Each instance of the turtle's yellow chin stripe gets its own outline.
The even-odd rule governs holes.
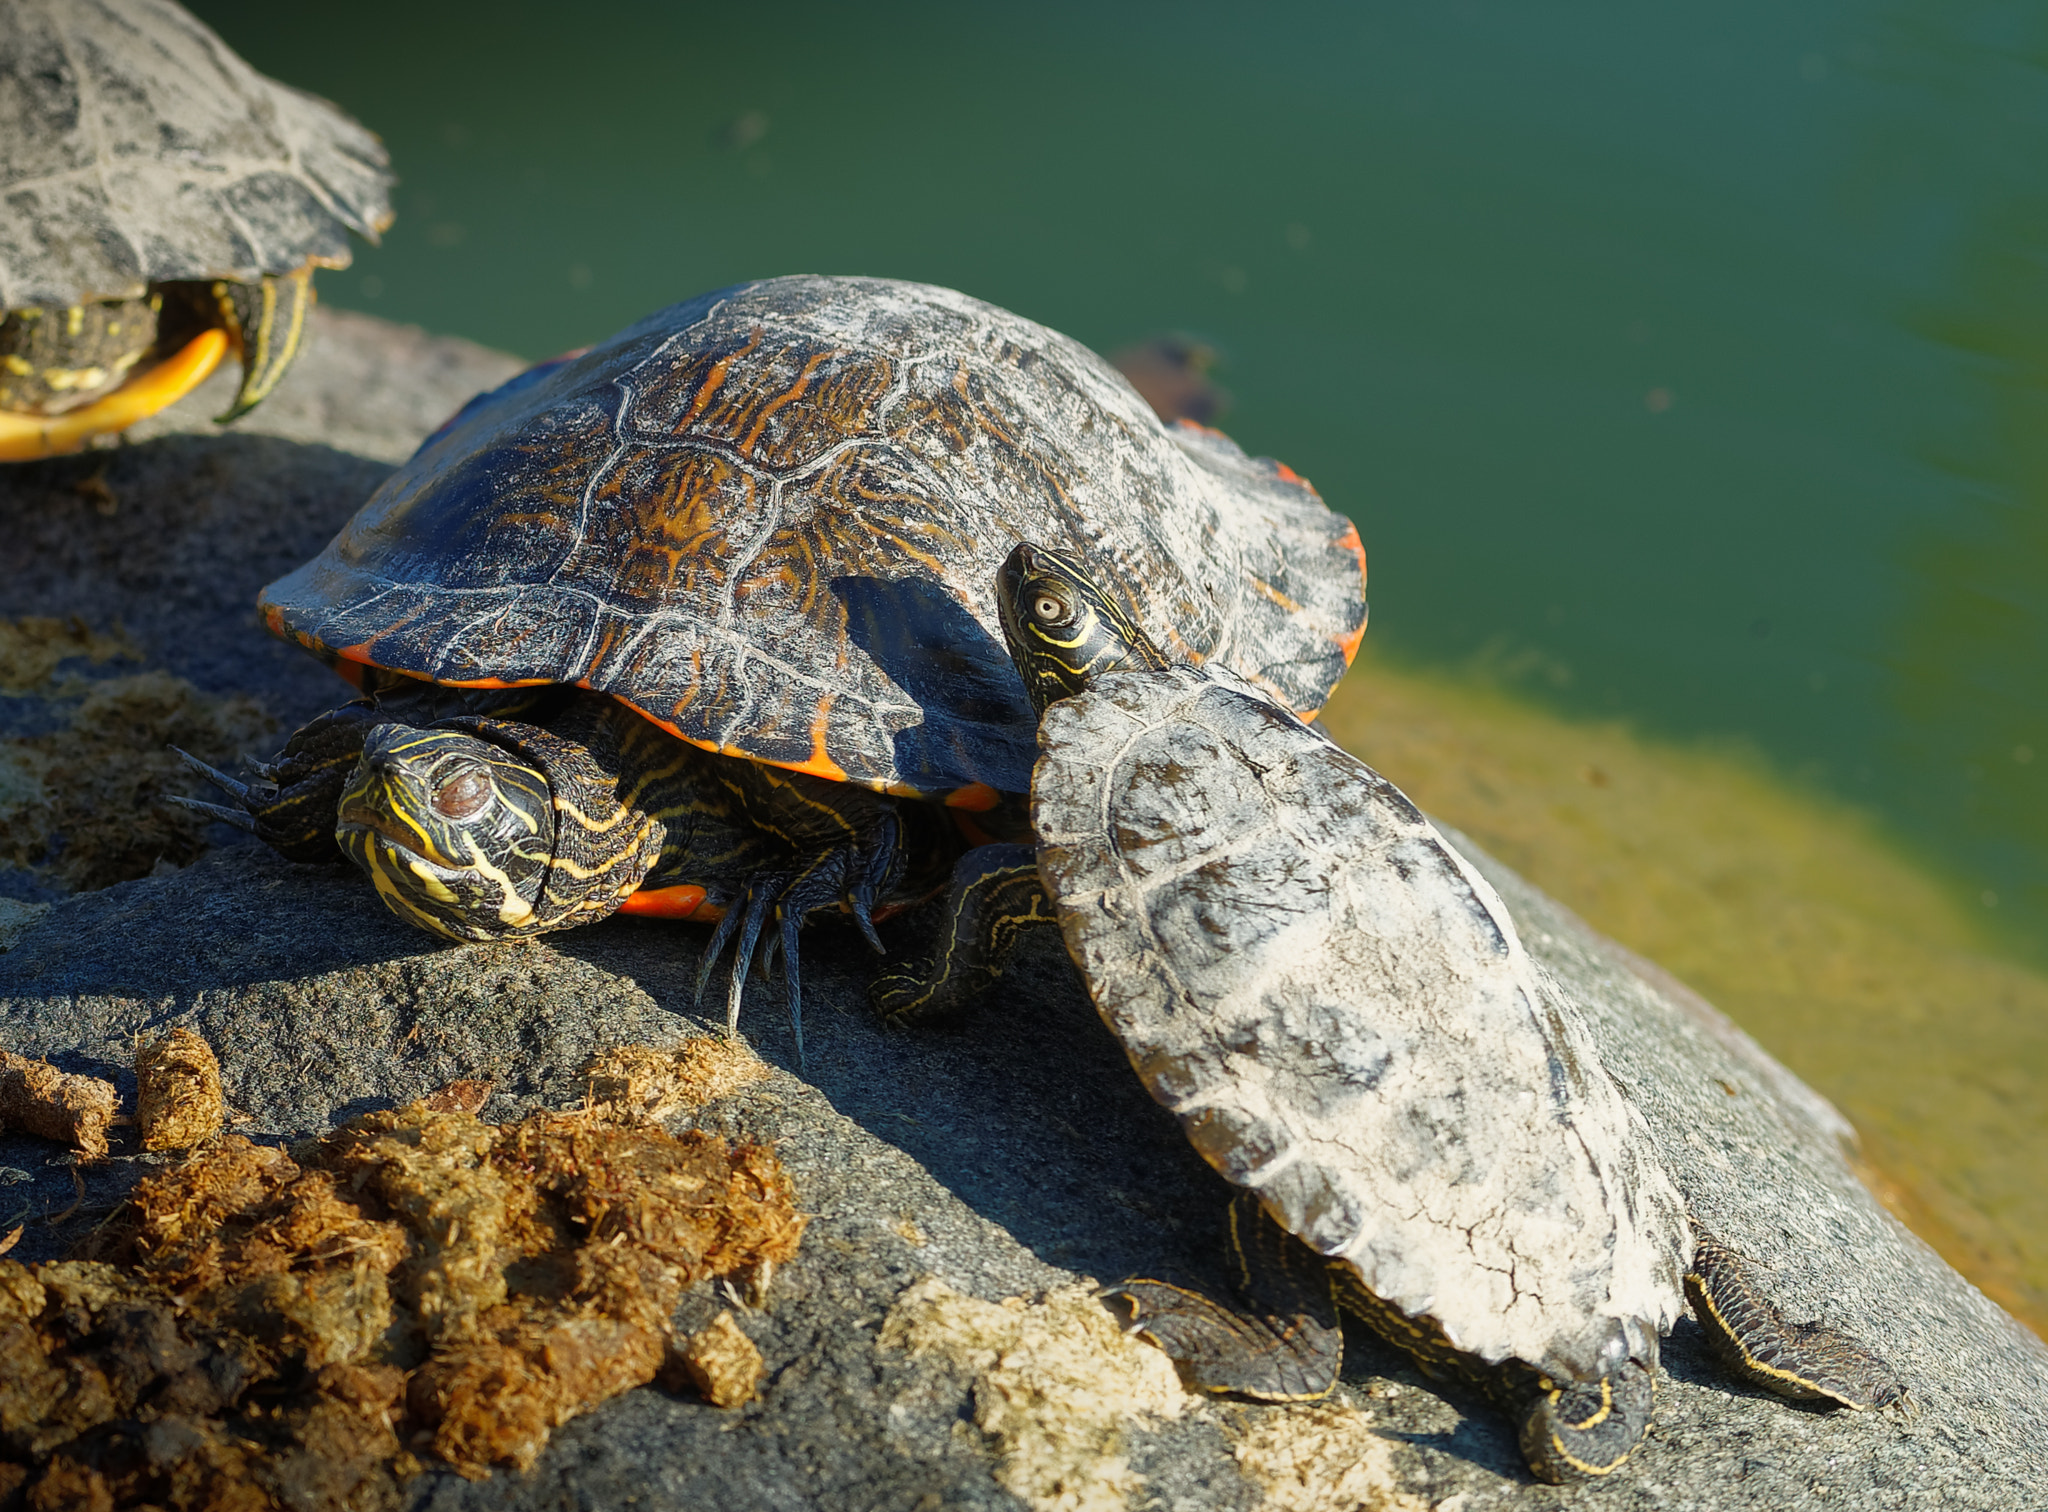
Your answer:
[[[507,873],[481,854],[471,854],[466,863],[444,864],[395,839],[381,826],[342,824],[335,835],[343,851],[370,877],[378,894],[392,912],[416,926],[449,939],[467,941],[502,938],[525,933],[536,912]]]

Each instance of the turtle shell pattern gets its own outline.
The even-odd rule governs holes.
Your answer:
[[[323,655],[464,686],[572,682],[616,695],[683,739],[710,749],[888,790],[976,804],[987,791],[1025,791],[1037,726],[985,591],[1003,557],[1023,538],[1072,549],[1128,594],[1133,616],[1183,657],[1220,659],[1299,711],[1318,708],[1356,650],[1366,614],[1358,533],[1289,471],[1196,427],[1164,427],[1117,372],[1074,340],[946,289],[878,280],[794,276],[737,287],[661,312],[574,361],[529,373],[473,403],[388,480],[320,556],[264,591],[268,623]]]
[[[0,308],[139,297],[151,282],[204,279],[248,282],[315,264],[343,268],[349,261],[348,230],[372,240],[390,223],[388,155],[377,138],[330,104],[258,75],[205,26],[169,0],[9,0],[0,14]]]
[[[1682,1310],[1681,1275],[1692,1245],[1683,1207],[1641,1120],[1604,1070],[1578,1011],[1524,952],[1500,897],[1384,778],[1224,671],[1185,669],[1101,675],[1085,694],[1049,706],[1032,797],[1041,873],[1096,1004],[1154,1097],[1176,1113],[1201,1155],[1317,1251],[1347,1263],[1374,1295],[1412,1317],[1434,1319],[1456,1347],[1490,1364],[1513,1358],[1568,1379],[1602,1374],[1628,1355],[1654,1362],[1656,1341]]]

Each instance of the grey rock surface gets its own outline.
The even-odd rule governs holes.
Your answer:
[[[884,1032],[863,1006],[871,959],[851,928],[818,926],[805,946],[808,1065],[800,1068],[773,989],[753,992],[742,1024],[775,1074],[702,1111],[703,1126],[775,1141],[814,1224],[762,1308],[740,1318],[769,1364],[763,1396],[731,1412],[649,1388],[617,1398],[561,1430],[532,1471],[475,1483],[429,1472],[410,1485],[417,1507],[903,1507],[1476,1508],[2040,1507],[2048,1480],[2048,1352],[1884,1212],[1850,1173],[1833,1115],[1696,998],[1664,989],[1556,904],[1464,846],[1506,900],[1529,949],[1584,1005],[1605,1062],[1648,1118],[1662,1157],[1705,1218],[1768,1272],[1789,1313],[1854,1331],[1890,1358],[1913,1388],[1916,1417],[1809,1412],[1725,1379],[1688,1319],[1668,1339],[1657,1429],[1623,1472],[1605,1483],[1558,1489],[1530,1482],[1505,1421],[1355,1330],[1340,1391],[1330,1402],[1273,1407],[1186,1398],[1148,1347],[1116,1338],[1085,1284],[1141,1273],[1216,1288],[1225,1189],[1147,1096],[1051,941],[966,1022],[916,1033]],[[113,1079],[132,1098],[132,1035],[185,1023],[215,1044],[242,1133],[280,1142],[469,1075],[495,1078],[489,1118],[580,1102],[579,1065],[593,1049],[710,1030],[689,994],[706,929],[623,919],[529,943],[445,946],[389,917],[352,871],[290,866],[253,847],[226,847],[185,869],[67,898],[8,929],[0,963],[0,1045]],[[330,675],[265,640],[246,608],[275,559],[321,541],[384,472],[374,458],[275,436],[167,436],[112,452],[0,471],[0,521],[13,555],[0,586],[0,615],[71,614],[124,623],[150,654],[212,688],[252,688],[284,722],[334,700]],[[0,1231],[27,1220],[17,1258],[57,1256],[151,1163],[120,1130],[111,1159],[78,1168],[55,1146],[0,1135]],[[328,328],[288,385],[450,349],[353,319]],[[111,517],[69,491],[103,459],[119,505]],[[465,396],[453,380],[411,419],[421,434]],[[891,949],[916,949],[923,932],[915,917],[894,927]],[[730,1304],[693,1293],[685,1315]]]

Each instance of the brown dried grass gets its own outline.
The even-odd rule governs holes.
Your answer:
[[[136,1116],[143,1148],[154,1151],[185,1149],[205,1142],[219,1132],[225,1115],[219,1063],[208,1043],[194,1031],[179,1025],[156,1040],[138,1046],[135,1061],[138,1089]]]
[[[771,1149],[584,1115],[543,1113],[503,1126],[424,1103],[359,1119],[292,1156],[228,1134],[176,1168],[143,1181],[77,1260],[30,1267],[0,1260],[0,1500],[20,1492],[28,1507],[268,1508],[277,1505],[397,1506],[403,1481],[434,1457],[471,1477],[532,1463],[556,1427],[614,1395],[655,1379],[686,1378],[688,1348],[671,1337],[670,1317],[683,1288],[712,1276],[754,1276],[795,1255],[806,1220]],[[714,1401],[735,1395],[742,1370],[728,1361],[713,1380]]]
[[[0,1050],[0,1127],[10,1127],[25,1133],[72,1146],[92,1158],[104,1156],[108,1149],[107,1130],[117,1111],[116,1089],[109,1083],[96,1078],[64,1073],[45,1063]]]

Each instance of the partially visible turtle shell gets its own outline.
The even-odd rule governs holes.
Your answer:
[[[1577,1010],[1523,951],[1501,899],[1389,782],[1244,684],[1216,668],[1100,675],[1087,692],[1048,707],[1032,797],[1041,873],[1095,1001],[1153,1096],[1175,1112],[1203,1157],[1317,1251],[1348,1263],[1374,1295],[1412,1317],[1435,1319],[1454,1346],[1491,1365],[1512,1358],[1569,1379],[1601,1375],[1630,1355],[1646,1360],[1682,1309],[1681,1274],[1692,1245],[1683,1207],[1640,1118],[1604,1070]]]
[[[260,76],[190,14],[165,0],[11,0],[0,8],[0,295],[0,308],[140,297],[151,282],[210,279],[248,282],[314,264],[343,268],[349,261],[348,230],[373,240],[390,221],[388,156],[378,139],[330,104]]]
[[[1363,556],[1355,529],[1290,472],[1198,427],[1164,427],[1119,374],[1074,340],[951,290],[883,280],[792,277],[739,286],[661,312],[575,360],[531,373],[474,402],[385,483],[321,556],[264,590],[270,626],[331,657],[461,686],[572,682],[616,695],[683,739],[715,750],[884,789],[935,796],[1028,787],[1037,723],[985,595],[998,564],[1024,538],[1067,548],[1131,597],[1131,613],[1183,657],[1221,659],[1297,710],[1318,709],[1355,651],[1364,627]]]

